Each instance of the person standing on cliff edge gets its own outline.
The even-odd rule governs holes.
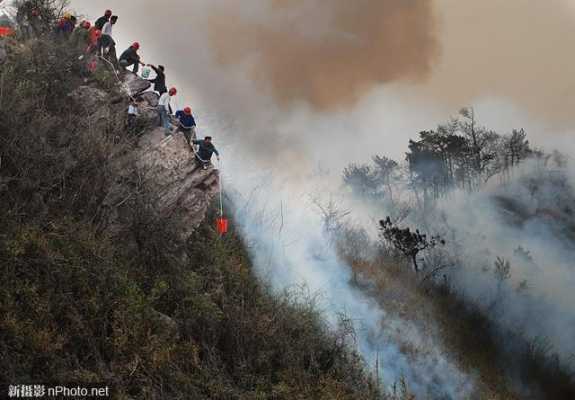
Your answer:
[[[170,103],[171,97],[176,95],[177,91],[175,87],[171,87],[169,91],[165,93],[160,96],[157,109],[159,114],[160,120],[160,124],[165,130],[165,136],[171,136],[170,112],[171,114],[170,107]]]
[[[199,148],[196,154],[196,159],[205,171],[211,163],[211,156],[215,153],[219,162],[220,158],[219,153],[215,147],[212,142],[212,136],[207,136],[202,140],[193,140],[192,143],[199,146]]]

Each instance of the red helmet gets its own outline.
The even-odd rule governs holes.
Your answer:
[[[89,30],[91,27],[91,23],[88,21],[84,21],[82,25],[84,29],[85,29]]]
[[[106,10],[104,15],[107,17],[111,17],[112,15],[112,11],[108,9],[109,10]]]
[[[177,89],[175,87],[171,87],[173,88],[170,88],[169,93],[170,96],[173,96],[177,94]]]
[[[139,42],[134,42],[131,47],[135,49],[136,50],[137,50],[141,47],[140,46]]]
[[[186,115],[191,115],[192,112],[190,107],[185,107],[184,110],[183,110]]]

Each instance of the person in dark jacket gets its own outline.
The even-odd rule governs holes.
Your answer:
[[[156,74],[156,77],[153,79],[149,79],[150,82],[154,84],[154,91],[158,92],[160,96],[167,91],[166,83],[165,70],[164,66],[160,65],[156,66],[149,64],[147,65],[152,68]]]
[[[204,170],[207,169],[209,164],[210,164],[212,155],[215,153],[217,157],[218,161],[220,160],[219,153],[215,147],[212,142],[212,138],[210,136],[206,136],[203,140],[193,140],[192,144],[200,146],[196,154],[196,158],[200,165],[201,164]]]
[[[144,65],[144,63],[140,61],[140,57],[137,53],[140,47],[139,43],[135,42],[127,49],[123,52],[119,59],[119,65],[124,69],[128,67],[133,65],[133,73],[138,74],[139,65]]]
[[[104,16],[101,17],[97,19],[94,25],[96,29],[102,31],[102,30],[104,26],[110,19],[112,15],[112,11],[110,10],[106,10]]]
[[[191,146],[191,141],[196,139],[196,134],[195,130],[196,126],[196,123],[194,118],[190,107],[186,107],[182,110],[177,111],[175,115],[179,122],[178,127],[178,131],[181,131],[186,139],[187,143]]]

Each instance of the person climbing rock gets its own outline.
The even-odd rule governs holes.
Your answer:
[[[202,140],[193,140],[192,143],[199,146],[198,150],[196,153],[196,158],[197,162],[201,165],[205,171],[211,163],[211,158],[214,153],[216,154],[218,161],[220,160],[219,153],[213,144],[211,136],[207,136]]]
[[[195,130],[196,126],[196,123],[194,118],[190,107],[186,107],[182,110],[177,111],[175,115],[178,121],[178,126],[177,130],[183,133],[183,134],[186,139],[187,143],[191,146],[191,141],[196,139],[196,134]]]
[[[95,28],[101,31],[102,31],[105,24],[110,21],[110,19],[112,15],[112,11],[110,10],[106,10],[104,15],[96,20],[95,25],[94,23]]]
[[[167,92],[165,72],[165,68],[161,65],[155,66],[151,64],[147,65],[152,68],[156,74],[156,77],[153,79],[149,79],[150,82],[154,84],[154,91],[158,92],[160,96],[166,92]]]
[[[119,16],[112,16],[109,21],[105,23],[102,29],[102,35],[99,41],[98,55],[103,56],[107,52],[115,55],[115,42],[112,36],[113,27],[117,22]]]
[[[133,73],[137,75],[139,68],[140,65],[146,65],[140,61],[140,57],[137,53],[141,45],[137,42],[134,42],[129,48],[124,51],[120,57],[119,61],[119,65],[124,69],[130,66],[133,66]]]
[[[160,124],[165,130],[165,135],[168,136],[171,134],[171,126],[169,117],[171,113],[170,104],[170,99],[177,94],[177,89],[173,87],[168,91],[160,96],[157,109],[159,114],[160,120]]]

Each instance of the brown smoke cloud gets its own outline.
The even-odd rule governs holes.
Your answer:
[[[318,0],[314,2],[303,0],[261,0],[260,6],[245,12],[245,2],[228,2],[214,10],[207,26],[211,43],[221,64],[234,66],[249,59],[252,79],[271,93],[281,104],[304,101],[320,109],[332,109],[353,104],[374,86],[391,82],[410,83],[404,97],[414,97],[456,109],[482,97],[498,97],[507,99],[536,116],[559,125],[575,125],[575,21],[572,0],[480,0]]]
[[[418,81],[428,76],[438,54],[438,44],[435,35],[437,29],[432,4],[429,0],[321,0],[313,2],[302,0],[266,0],[250,15],[242,14],[243,2],[228,3],[213,13],[208,25],[210,41],[215,48],[218,62],[227,65],[235,65],[251,58],[251,77],[283,103],[304,100],[321,109],[330,109],[353,104],[375,85],[398,80]]]

